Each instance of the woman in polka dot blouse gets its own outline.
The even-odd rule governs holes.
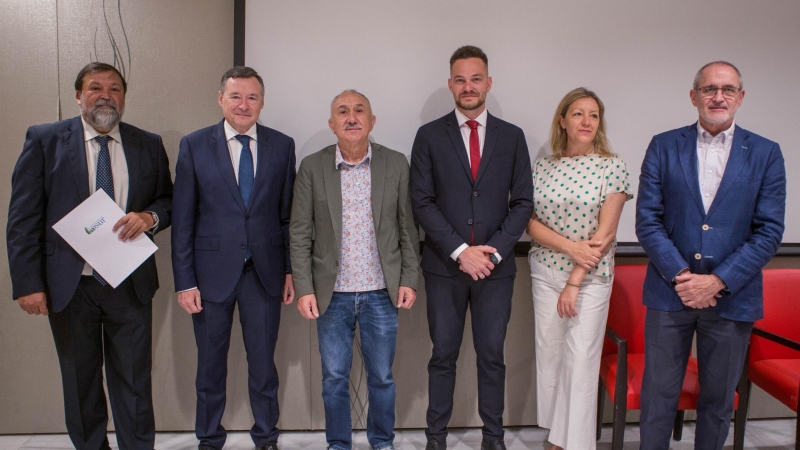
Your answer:
[[[631,198],[626,164],[611,152],[606,133],[603,104],[596,94],[582,87],[570,92],[561,100],[553,119],[550,136],[553,155],[537,159],[533,168],[534,208],[527,230],[533,241],[529,255],[534,309],[537,375],[537,413],[539,426],[550,429],[550,449],[595,449],[597,385],[601,352],[614,271],[615,234],[624,203]]]

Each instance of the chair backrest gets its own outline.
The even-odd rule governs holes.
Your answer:
[[[756,322],[754,326],[795,341],[800,341],[800,269],[791,268],[763,269],[763,284],[764,318]],[[800,353],[754,335],[751,339],[750,357],[752,362],[764,359],[790,359],[800,358]]]
[[[647,268],[645,264],[639,265],[616,265],[607,324],[623,338],[628,341],[628,354],[644,354],[644,324],[646,312],[646,308],[642,303],[643,285]],[[609,339],[605,339],[603,350],[603,355],[616,353],[616,347]]]

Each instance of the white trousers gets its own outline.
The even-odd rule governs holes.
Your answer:
[[[533,302],[535,317],[535,340],[537,387],[537,417],[539,426],[550,429],[548,441],[567,450],[594,450],[596,446],[596,409],[600,361],[613,278],[593,275],[587,276],[581,284],[576,303],[577,316],[573,318],[559,318],[557,310],[558,298],[569,277],[569,272],[553,270],[541,264],[534,258],[529,258],[531,269]]]

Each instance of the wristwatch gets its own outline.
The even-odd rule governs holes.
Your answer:
[[[496,265],[500,263],[500,262],[496,254],[494,253],[493,253],[489,255],[489,258],[492,263]]]

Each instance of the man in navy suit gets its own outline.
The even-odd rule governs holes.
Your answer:
[[[514,278],[516,273],[514,247],[526,226],[533,208],[531,166],[524,134],[520,128],[488,114],[484,101],[492,85],[486,54],[475,46],[463,46],[451,56],[449,87],[456,103],[456,110],[419,128],[412,148],[410,182],[413,215],[426,234],[421,265],[425,279],[429,330],[433,344],[433,352],[428,366],[429,380],[429,405],[427,413],[427,450],[446,449],[447,426],[452,413],[457,361],[463,334],[467,309],[471,312],[473,335],[478,367],[479,413],[484,423],[482,449],[504,449],[502,417],[504,408],[505,367],[503,352],[507,326],[510,316]]]
[[[702,67],[696,75],[689,97],[699,113],[698,123],[654,136],[648,148],[641,170],[636,220],[637,237],[650,259],[642,298],[648,309],[645,327],[645,369],[642,389],[641,448],[648,450],[667,449],[693,339],[696,333],[700,392],[698,401],[695,448],[705,450],[722,449],[729,430],[735,391],[745,359],[752,323],[763,316],[761,271],[777,251],[783,236],[786,188],[784,161],[778,144],[735,125],[733,116],[745,97],[740,71],[729,62],[715,61]]]
[[[250,432],[257,449],[277,450],[278,428],[278,377],[274,359],[282,302],[289,305],[294,298],[288,242],[293,183],[295,178],[295,160],[294,141],[286,135],[256,123],[264,103],[264,84],[257,72],[249,67],[234,67],[223,75],[218,97],[224,118],[220,123],[194,132],[181,140],[175,180],[175,203],[172,242],[173,269],[179,305],[192,316],[198,350],[196,428],[200,449],[222,449],[226,439],[226,432],[221,423],[226,401],[227,360],[234,309],[237,303],[248,363],[250,403],[255,422]]]
[[[7,228],[7,245],[14,297],[26,313],[48,315],[61,368],[67,431],[77,450],[110,449],[106,434],[108,415],[101,370],[105,362],[106,379],[119,447],[123,449],[154,449],[155,432],[151,389],[152,299],[159,284],[153,255],[114,289],[51,227],[97,190],[102,189],[127,213],[113,227],[123,241],[134,239],[146,231],[150,236],[170,226],[172,187],[168,160],[160,137],[120,121],[124,111],[127,83],[117,69],[105,63],[90,63],[79,72],[75,82],[76,97],[81,113],[80,117],[29,127],[21,155],[14,170]]]

